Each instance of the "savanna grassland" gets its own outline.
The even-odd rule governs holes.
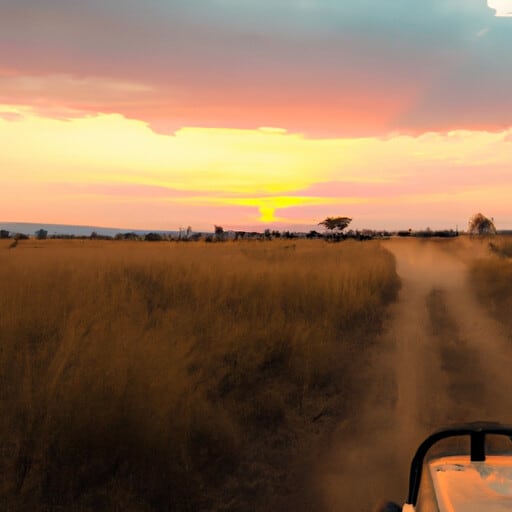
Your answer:
[[[380,334],[387,307],[395,298],[400,285],[393,256],[377,242],[329,244],[320,241],[195,243],[28,240],[9,250],[9,240],[0,244],[0,506],[1,510],[61,511],[245,511],[286,509],[297,488],[309,485],[305,469],[323,435],[343,418],[351,415],[362,393],[358,378]]]
[[[471,269],[473,285],[481,301],[494,317],[507,326],[510,332],[512,331],[512,237],[508,236],[502,236],[492,240],[489,244],[490,253],[487,258],[482,258],[474,262]]]

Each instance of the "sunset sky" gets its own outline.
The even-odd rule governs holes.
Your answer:
[[[349,215],[355,228],[465,228],[470,215],[478,211],[494,218],[499,229],[512,229],[512,0],[186,0],[0,0],[0,221],[96,225],[125,228],[173,230],[191,225],[194,230],[212,230],[215,223],[230,228],[265,227],[311,229],[328,215]]]

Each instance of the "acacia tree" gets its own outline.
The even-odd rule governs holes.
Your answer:
[[[327,229],[332,232],[336,230],[340,232],[340,233],[349,225],[352,220],[353,219],[348,217],[342,216],[337,217],[328,217],[322,221],[318,224],[323,226]]]
[[[471,235],[494,235],[497,231],[495,226],[493,220],[486,217],[481,213],[475,213],[470,219],[468,225],[468,230]]]

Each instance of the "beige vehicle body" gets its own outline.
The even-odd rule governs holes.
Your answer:
[[[512,511],[512,433],[512,426],[481,422],[452,427],[434,433],[421,444],[412,462],[411,467],[408,501],[402,507],[402,512],[497,512]],[[446,439],[469,436],[470,442],[469,454],[458,453],[435,456],[428,456],[429,450],[436,444]],[[488,436],[504,438],[506,442],[506,450],[499,453],[488,453],[487,440]]]

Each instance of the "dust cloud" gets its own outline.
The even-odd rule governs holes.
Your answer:
[[[379,347],[370,357],[359,378],[362,394],[353,408],[353,414],[337,427],[315,469],[316,483],[324,511],[371,511],[377,502],[389,499],[403,504],[407,493],[409,462],[417,446],[431,431],[451,423],[482,420],[512,423],[512,395],[509,391],[512,380],[512,356],[509,349],[510,337],[496,321],[491,318],[474,297],[469,281],[468,262],[486,252],[486,244],[461,238],[456,240],[435,240],[395,239],[385,242],[385,247],[394,254],[402,284],[397,302],[392,306]]]

